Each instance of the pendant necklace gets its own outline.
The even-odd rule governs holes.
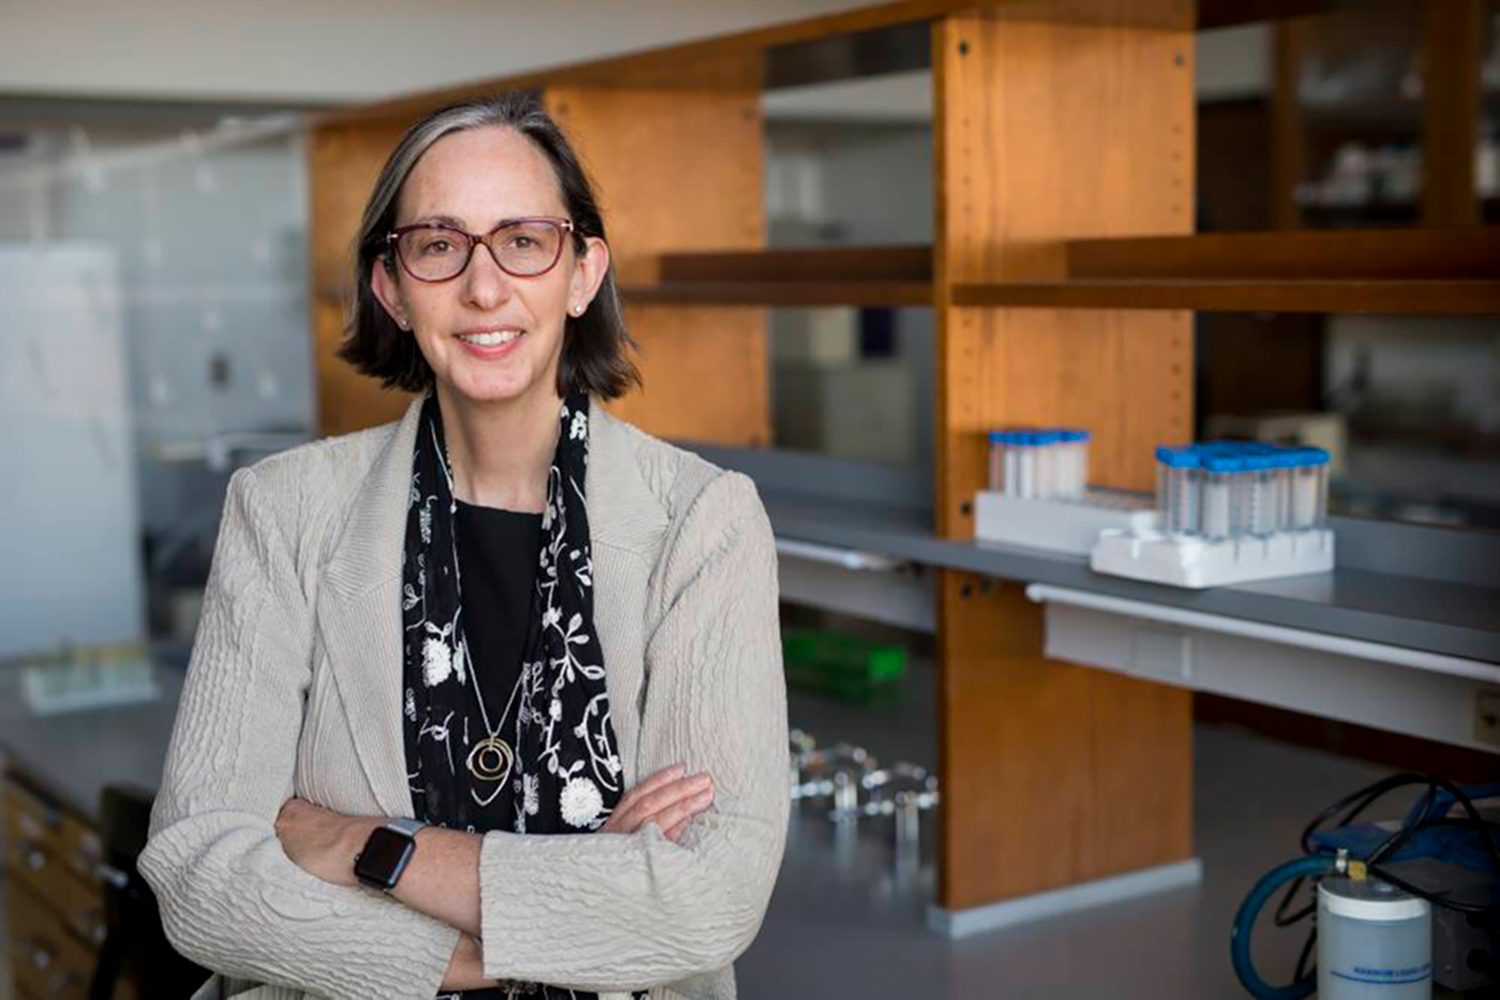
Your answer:
[[[477,667],[470,659],[470,673],[483,724],[488,735],[474,744],[467,758],[467,767],[473,777],[482,781],[499,783],[502,787],[509,777],[514,764],[515,756],[513,748],[499,735],[519,690],[524,671],[519,675],[497,726],[492,728],[488,718],[483,697],[478,684]]]
[[[484,805],[488,805],[504,786],[514,768],[515,750],[500,735],[522,682],[524,669],[518,676],[506,706],[496,725],[491,727],[478,679],[478,670],[471,656],[469,662],[476,700],[487,736],[474,744],[466,758],[466,766],[473,777],[480,781],[496,783],[497,787],[487,800],[474,796]],[[443,471],[450,491],[450,517],[456,518],[457,502],[454,478],[447,450],[437,438],[434,430],[434,436]],[[453,563],[455,574],[459,573],[455,534],[451,537],[454,546]],[[459,596],[462,601],[461,575],[458,579]]]

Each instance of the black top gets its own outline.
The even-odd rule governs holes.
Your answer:
[[[542,515],[515,512],[457,502],[455,529],[462,594],[464,628],[473,674],[468,690],[480,692],[489,721],[507,742],[514,744],[517,704],[511,697],[519,677],[527,629],[532,626],[531,604],[542,538]],[[502,787],[474,781],[465,765],[469,747],[487,735],[483,715],[473,697],[461,703],[445,729],[452,742],[452,768],[448,762],[448,747],[440,741],[421,741],[428,809],[447,826],[479,833],[514,829],[514,796],[509,781]],[[490,989],[438,995],[466,1000],[504,998],[505,991]]]

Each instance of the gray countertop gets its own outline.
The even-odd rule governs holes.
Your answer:
[[[1027,583],[1041,583],[1196,611],[1490,662],[1500,662],[1500,590],[1484,587],[1342,567],[1329,573],[1196,590],[1173,587],[1094,573],[1085,558],[1020,547],[939,539],[931,531],[930,515],[918,509],[817,498],[781,491],[761,490],[776,535],[785,538],[884,554],[930,566],[962,570]]]
[[[184,676],[182,669],[159,665],[154,672],[161,694],[153,701],[100,707],[50,715],[34,715],[22,695],[21,667],[0,666],[0,753],[9,769],[21,772],[32,785],[84,819],[96,823],[100,793],[106,785],[128,785],[154,793],[158,785]]]

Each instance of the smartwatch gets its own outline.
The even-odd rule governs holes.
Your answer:
[[[371,832],[362,851],[354,858],[354,871],[357,879],[363,886],[389,893],[395,888],[416,849],[415,834],[427,824],[414,819],[396,818]]]

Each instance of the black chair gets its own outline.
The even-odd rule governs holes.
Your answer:
[[[108,786],[101,793],[98,824],[104,860],[98,872],[104,893],[106,934],[90,986],[90,1000],[112,1000],[116,985],[123,977],[133,980],[142,998],[189,998],[208,978],[210,973],[175,952],[165,935],[154,895],[137,870],[136,860],[147,842],[152,795],[136,788]]]

